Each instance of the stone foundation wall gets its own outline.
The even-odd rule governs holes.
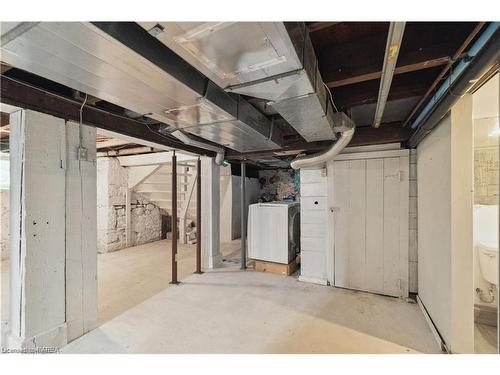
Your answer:
[[[299,172],[292,169],[285,169],[283,170],[263,170],[259,171],[259,181],[261,185],[261,194],[267,196],[274,196],[274,200],[282,200],[283,197],[293,195],[299,198],[300,194],[300,187]]]
[[[128,169],[121,166],[116,158],[99,158],[97,162],[97,185],[98,205],[97,209],[98,223],[98,253],[104,253],[119,250],[127,247],[126,236],[126,200],[128,176]],[[131,199],[131,237],[130,246],[156,241],[161,238],[161,216],[160,209],[139,193],[133,192]]]
[[[133,245],[138,245],[159,240],[161,239],[161,212],[160,208],[152,203],[146,198],[140,194],[134,192],[132,196],[131,205],[131,210],[132,214],[131,219],[131,237]]]

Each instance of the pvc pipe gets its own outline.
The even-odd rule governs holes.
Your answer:
[[[494,64],[498,61],[500,54],[500,35],[497,31],[493,36],[488,43],[473,60],[468,68],[454,83],[450,88],[450,94],[445,96],[432,110],[412,135],[407,143],[409,147],[414,148],[419,144],[421,140],[425,138],[446,114],[458,99],[460,97],[465,94],[472,84],[471,81],[481,76]]]
[[[471,47],[467,53],[469,57],[468,59],[462,59],[452,72],[449,78],[442,84],[433,97],[432,97],[411,126],[414,129],[421,125],[421,124],[437,104],[448,91],[453,84],[471,62],[471,58],[474,58],[478,53],[486,44],[498,29],[500,22],[492,22],[485,30]]]

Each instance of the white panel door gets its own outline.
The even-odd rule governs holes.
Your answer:
[[[334,216],[334,286],[373,292],[393,296],[408,296],[408,155],[385,157],[379,152],[377,157],[357,159],[352,155],[346,160],[334,161],[331,182],[333,186],[333,206],[331,211]]]

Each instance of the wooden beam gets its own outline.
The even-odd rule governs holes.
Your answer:
[[[119,156],[134,155],[150,153],[162,152],[162,150],[151,147],[143,146],[139,146],[141,147],[133,147],[124,149],[116,150],[101,151],[97,151],[97,156],[100,157],[114,157]]]
[[[4,112],[0,112],[1,116],[0,121],[0,139],[8,138],[10,134],[9,115],[9,114]]]
[[[313,22],[309,24],[308,23],[308,28],[311,33],[328,28],[329,28],[342,22]]]
[[[70,98],[63,97],[14,79],[2,75],[0,78],[1,95],[2,103],[11,105],[44,113],[57,117],[78,122],[80,118],[80,108],[82,103]],[[160,134],[141,122],[103,110],[86,105],[83,109],[83,122],[88,125],[107,130],[126,136],[165,146],[198,154],[214,157],[216,153],[203,149],[186,145],[175,138]]]
[[[407,73],[421,70],[443,65],[445,65],[450,62],[450,56],[444,56],[433,59],[410,64],[397,67],[394,72],[395,75]],[[375,71],[377,72],[372,72],[334,81],[328,82],[326,84],[329,88],[333,88],[348,85],[354,84],[367,81],[381,78],[382,71]]]
[[[151,165],[169,164],[172,163],[173,152],[159,152],[151,154],[132,155],[128,156],[118,157],[119,162],[122,167],[133,167]],[[183,162],[195,160],[197,159],[194,156],[178,152],[176,154],[176,158],[179,162]]]
[[[405,98],[423,95],[428,88],[430,84],[441,67],[436,67],[413,72],[410,74],[400,74],[394,77],[388,99],[390,101]],[[336,104],[339,109],[345,110],[354,106],[372,103],[376,103],[378,96],[379,84],[379,80],[371,80],[351,85],[347,85],[338,87],[333,90],[333,96]]]
[[[401,142],[405,142],[409,139],[410,131],[408,128],[403,128],[400,123],[394,123],[390,124],[383,124],[380,128],[375,129],[371,127],[363,127],[357,128],[351,141],[349,147],[370,145],[392,143]],[[240,153],[230,150],[227,152],[226,157],[229,160],[240,160],[261,158],[270,156],[291,155],[297,154],[303,152],[319,152],[331,146],[333,141],[319,141],[307,143],[303,142],[288,146],[280,149],[260,151],[244,153]]]
[[[109,148],[113,147],[129,145],[134,144],[129,141],[120,139],[116,139],[112,138],[113,139],[102,140],[98,140],[96,143],[96,148],[98,149]]]
[[[4,112],[0,112],[1,117],[0,118],[0,127],[3,127],[9,125],[9,114]]]
[[[13,68],[11,67],[13,66],[8,65],[4,63],[1,63],[0,66],[0,73],[3,74]]]

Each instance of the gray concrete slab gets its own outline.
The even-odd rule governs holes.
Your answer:
[[[414,353],[418,352],[437,353],[439,349],[418,306],[399,299],[299,282],[295,277],[286,277],[252,271],[241,272],[234,263],[226,263],[226,267],[200,275],[190,275],[178,286],[167,288],[71,343],[62,350],[66,353]]]

